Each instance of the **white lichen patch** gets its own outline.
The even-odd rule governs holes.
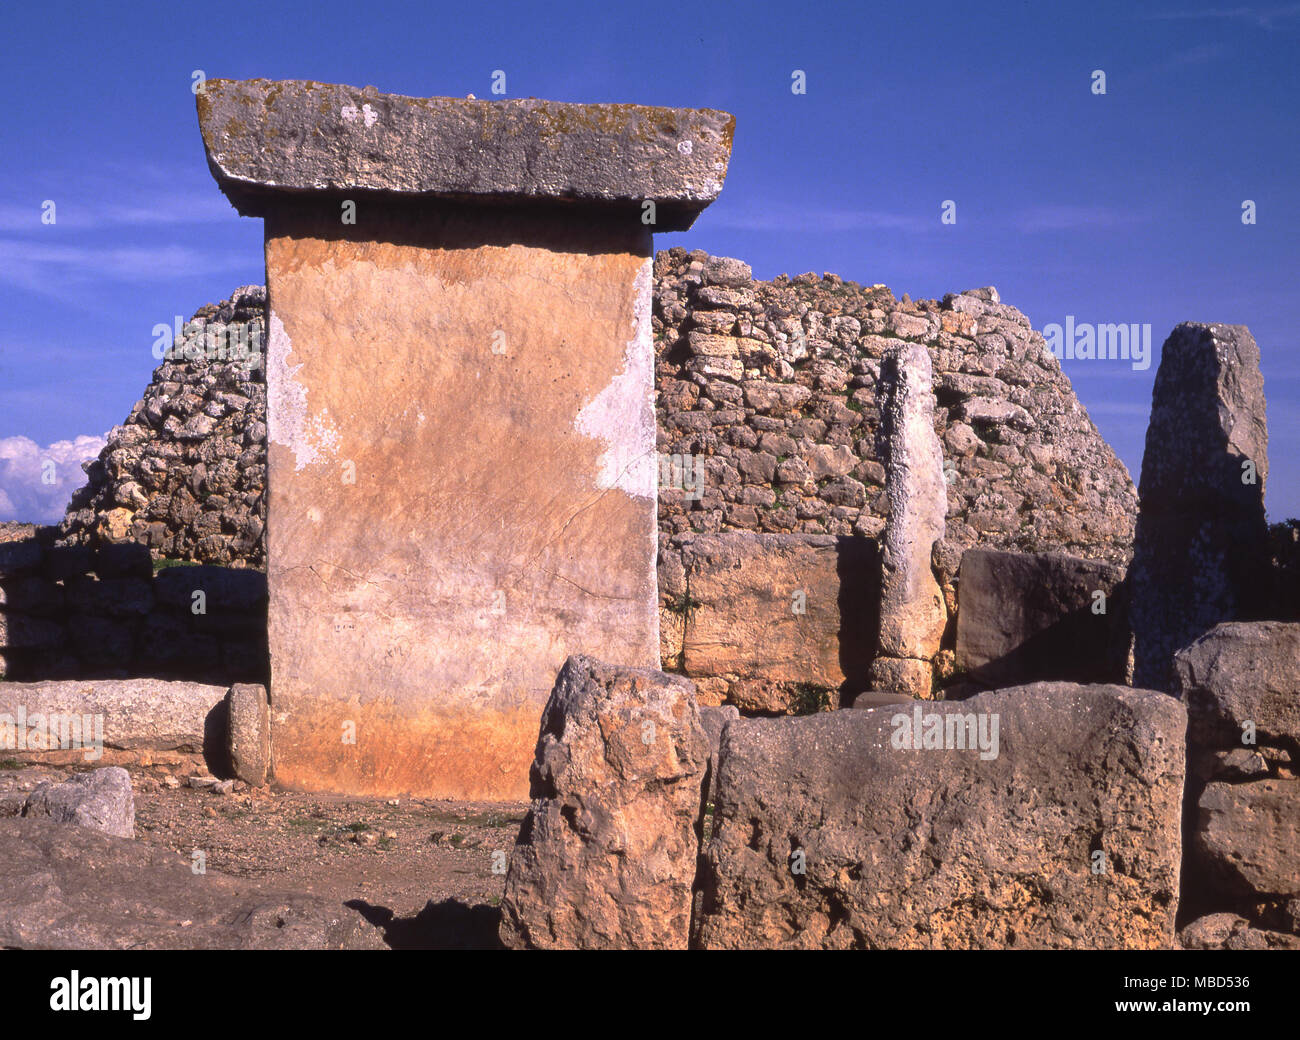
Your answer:
[[[311,464],[325,462],[325,453],[337,454],[341,438],[326,410],[315,416],[308,414],[307,389],[296,378],[303,365],[290,365],[287,360],[292,351],[292,343],[280,318],[273,311],[270,316],[267,361],[267,421],[269,442],[288,448],[294,455],[296,472]]]
[[[655,500],[657,490],[656,427],[653,399],[653,345],[651,327],[652,260],[647,258],[638,272],[634,289],[634,314],[632,334],[625,347],[623,367],[607,386],[580,410],[575,420],[575,429],[582,435],[603,441],[605,448],[599,458],[595,485],[600,489],[618,488],[632,496]]]

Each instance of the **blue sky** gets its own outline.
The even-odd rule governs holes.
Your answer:
[[[1295,327],[1300,221],[1300,3],[1247,5],[1184,2],[815,4],[767,3],[607,4],[258,2],[213,5],[41,3],[7,7],[0,92],[10,103],[0,139],[0,520],[6,490],[16,512],[41,506],[13,485],[31,474],[17,437],[45,445],[104,432],[123,419],[151,376],[152,327],[264,278],[261,222],[236,216],[206,170],[190,85],[194,69],[213,77],[313,78],[408,94],[489,97],[493,70],[506,72],[507,96],[724,108],[737,116],[735,150],[723,194],[689,232],[657,236],[658,249],[677,244],[746,259],[759,277],[823,270],[924,298],[990,283],[1034,322],[1151,323],[1154,352],[1179,320],[1247,323],[1260,345],[1270,406],[1269,518],[1300,516],[1300,345]],[[1064,363],[1089,413],[1138,479],[1154,369],[1134,371],[1125,361]],[[56,201],[57,224],[41,225],[43,200]],[[940,223],[942,201],[956,202],[957,224]],[[1106,72],[1106,95],[1092,94],[1092,71]],[[793,70],[806,73],[807,94],[791,93]],[[1245,199],[1256,202],[1257,224],[1241,223]]]

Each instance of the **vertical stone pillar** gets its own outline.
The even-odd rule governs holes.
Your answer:
[[[268,294],[268,579],[276,774],[280,781],[306,789],[466,798],[524,798],[542,706],[566,657],[580,652],[632,667],[657,667],[655,422],[651,330],[651,231],[685,229],[721,189],[734,119],[722,112],[524,101],[411,99],[338,85],[260,81],[209,81],[197,102],[209,166],[241,214],[265,217]]]
[[[891,351],[883,361],[877,391],[880,413],[879,450],[886,472],[887,522],[883,537],[880,631],[876,658],[869,669],[872,688],[927,698],[931,695],[932,661],[939,648],[946,621],[942,592],[934,576],[931,560],[934,544],[944,536],[947,501],[940,442],[934,428],[934,405],[931,358],[925,346],[906,344]]]
[[[1173,655],[1221,622],[1252,618],[1264,604],[1269,587],[1264,491],[1268,467],[1266,409],[1258,347],[1246,326],[1187,323],[1179,324],[1164,343],[1155,382],[1142,466],[1133,564],[1130,570],[1134,640],[1134,686],[1171,691]]]

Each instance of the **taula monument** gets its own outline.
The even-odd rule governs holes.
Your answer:
[[[485,799],[524,797],[540,711],[565,659],[579,651],[630,666],[659,666],[654,378],[651,326],[652,231],[685,230],[722,189],[735,119],[723,112],[526,100],[418,99],[314,82],[215,81],[198,95],[198,114],[210,169],[240,214],[264,219],[267,278],[267,558],[275,768],[281,782],[307,789]]]

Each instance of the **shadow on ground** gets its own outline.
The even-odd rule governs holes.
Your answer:
[[[486,904],[471,905],[454,899],[448,899],[438,903],[429,902],[415,917],[397,918],[389,908],[371,905],[363,900],[351,900],[344,905],[359,912],[369,923],[384,930],[384,941],[394,950],[439,949],[505,949],[498,936],[501,913],[499,907]]]

